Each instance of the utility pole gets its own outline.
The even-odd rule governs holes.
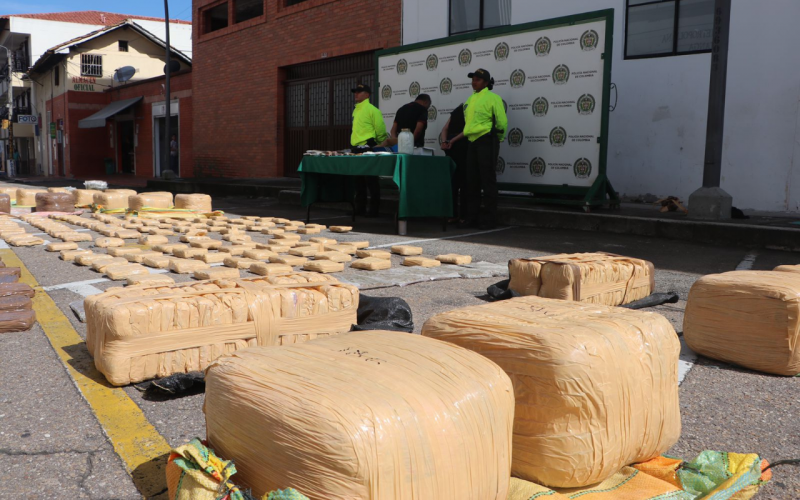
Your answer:
[[[165,112],[165,154],[164,167],[171,171],[171,123],[171,103],[170,96],[171,92],[170,85],[171,59],[170,32],[170,26],[168,4],[168,0],[164,0],[166,37],[165,38],[166,46],[165,97],[166,101]],[[161,169],[163,174],[164,168]]]
[[[720,187],[724,132],[724,116],[725,110],[728,54],[730,28],[731,0],[715,0],[710,82],[705,155],[703,178],[703,186],[690,195],[689,200],[690,217],[709,220],[724,220],[731,218],[732,197]]]
[[[7,61],[8,100],[8,118],[9,122],[8,135],[8,150],[9,158],[13,160],[14,149],[13,140],[13,78],[12,73],[13,69],[12,52],[7,47],[0,45],[6,51]],[[7,161],[5,167],[7,176],[11,177],[12,172],[10,167],[11,163]]]

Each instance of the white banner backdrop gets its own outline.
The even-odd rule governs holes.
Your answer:
[[[540,29],[380,56],[378,60],[380,88],[375,89],[388,130],[392,125],[397,110],[421,93],[429,94],[432,98],[425,144],[442,156],[438,138],[452,110],[472,95],[471,81],[466,75],[479,68],[488,70],[495,81],[494,91],[505,101],[509,124],[506,140],[502,144],[497,168],[498,182],[507,183],[590,187],[597,177],[599,169],[601,128],[603,103],[605,20],[574,25]]]

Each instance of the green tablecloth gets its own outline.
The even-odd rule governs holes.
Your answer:
[[[404,155],[391,155],[332,157],[305,156],[298,169],[302,181],[301,200],[303,206],[307,207],[316,202],[352,202],[355,192],[355,176],[383,176],[392,177],[399,190],[399,202],[398,217],[402,219],[412,217],[452,217],[452,198],[451,177],[456,167],[454,162],[447,157]]]

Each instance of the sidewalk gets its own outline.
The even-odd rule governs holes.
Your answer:
[[[82,188],[85,180],[97,180],[106,181],[110,188],[134,188],[142,190],[147,186],[148,178],[137,177],[131,174],[117,174],[113,175],[95,176],[89,178],[68,178],[48,176],[20,176],[9,179],[0,177],[0,181],[7,183],[17,183],[32,186],[55,187],[64,187],[69,186]]]

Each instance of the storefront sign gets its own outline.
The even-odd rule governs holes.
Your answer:
[[[590,187],[597,178],[600,170],[601,137],[605,64],[604,60],[606,20],[591,20],[581,23],[540,28],[462,42],[434,44],[422,49],[405,51],[400,47],[378,55],[379,106],[390,130],[395,111],[421,93],[429,94],[438,113],[430,114],[425,145],[441,156],[438,137],[452,110],[466,101],[473,92],[467,74],[481,68],[489,71],[495,82],[493,91],[503,99],[508,119],[508,128],[505,140],[501,145],[497,169],[498,183]]]
[[[98,87],[96,91],[95,86],[97,82],[95,77],[72,77],[71,80],[72,80],[73,90],[78,91],[84,91],[88,92],[101,91],[102,89]]]
[[[38,117],[34,115],[17,115],[17,119],[18,123],[23,124],[32,124],[34,125],[38,123]]]
[[[50,125],[50,137],[52,138],[56,138],[56,124],[55,122],[51,122]]]

